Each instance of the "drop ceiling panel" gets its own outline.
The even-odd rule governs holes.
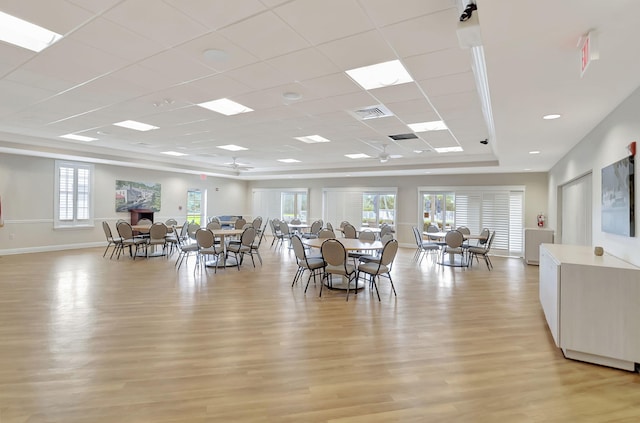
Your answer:
[[[456,27],[458,20],[458,13],[454,8],[406,21],[397,24],[382,28],[382,32],[396,48],[397,53],[402,57],[412,56],[458,47],[458,41],[456,33]]]
[[[261,62],[238,69],[233,72],[233,79],[241,83],[254,89],[264,89],[287,84],[291,82],[290,78],[273,67],[263,62]]]
[[[25,62],[37,53],[31,52],[32,51],[5,43],[0,42],[0,75],[4,75],[16,67]]]
[[[88,25],[81,27],[68,37],[69,38],[101,51],[128,61],[137,61],[141,59],[155,54],[164,49],[163,46],[110,21],[102,18],[96,18]]]
[[[429,14],[453,8],[455,2],[451,0],[403,0],[400,7],[397,3],[386,0],[368,0],[362,3],[367,13],[378,26],[384,26],[411,19],[425,14]]]
[[[407,120],[407,116],[419,116],[423,115],[426,117],[434,115],[435,111],[427,101],[423,99],[418,99],[414,100],[410,100],[393,103],[387,103],[386,106],[400,119],[406,123],[411,123],[411,120]],[[419,122],[427,121],[426,119],[424,120],[419,120]]]
[[[303,85],[308,87],[319,95],[325,97],[330,97],[338,95],[353,93],[361,91],[361,88],[349,77],[344,73],[340,72],[335,74],[327,75],[317,78],[302,81]]]
[[[122,1],[123,0],[67,0],[68,2],[76,5],[90,11],[94,13],[99,13],[111,8],[114,5]]]
[[[155,1],[124,1],[105,13],[103,16],[115,23],[122,25],[139,34],[166,47],[172,47],[197,37],[209,31],[207,27],[181,13],[177,13],[175,9],[163,2]]]
[[[415,83],[412,82],[403,84],[380,88],[368,91],[370,94],[380,101],[379,102],[383,104],[394,103],[413,100],[422,100],[426,101],[425,97],[419,86]]]
[[[0,116],[5,116],[5,115],[21,111],[25,107],[38,103],[54,94],[51,91],[6,80],[0,80],[0,90],[3,94],[3,99],[0,103]]]
[[[169,80],[171,85],[176,85],[206,77],[218,73],[179,51],[171,48],[139,62],[139,65],[147,69],[152,72],[158,73]]]
[[[220,30],[221,34],[234,42],[255,56],[262,59],[266,59],[309,47],[309,43],[272,12],[268,11],[252,17]]]
[[[397,57],[392,48],[377,30],[373,30],[323,44],[317,47],[321,52],[333,61],[343,71],[396,59]]]
[[[275,58],[267,61],[271,65],[282,73],[287,75],[291,81],[296,81],[310,79],[338,72],[340,69],[332,63],[323,55],[319,53],[316,49],[309,48],[284,55]]]
[[[469,50],[460,48],[456,46],[454,47],[430,53],[404,58],[403,61],[409,72],[415,80],[422,80],[471,71],[471,59]]]
[[[78,6],[63,0],[50,0],[43,2],[38,2],[37,7],[31,2],[11,0],[13,1],[3,1],[1,7],[3,12],[7,13],[22,19],[41,26],[62,35],[65,35],[92,17],[92,14],[86,10]]]
[[[451,134],[449,131],[430,131],[417,134],[428,143],[435,148],[440,147],[453,147],[459,145],[455,138]]]
[[[213,30],[217,30],[233,23],[247,18],[265,10],[265,6],[258,0],[229,1],[227,0],[166,0],[167,3],[180,10],[191,18]]]
[[[474,75],[471,71],[463,73],[448,75],[446,76],[419,81],[419,85],[422,87],[429,97],[437,97],[445,95],[468,92],[477,92]]]
[[[218,33],[210,33],[188,42],[176,48],[176,49],[190,56],[193,60],[197,60],[203,65],[220,72],[227,71],[255,63],[260,60],[256,57]],[[205,51],[210,49],[222,51],[225,56],[218,59],[211,59],[204,56]]]
[[[453,111],[454,112],[466,113],[470,110],[481,110],[478,94],[475,92],[464,92],[441,96],[436,96],[429,98],[436,110],[444,116],[449,112]]]
[[[353,0],[325,0],[321,2],[313,0],[297,0],[274,9],[276,13],[283,19],[298,33],[315,45],[342,38],[362,32],[374,29],[374,25],[357,2]]]
[[[233,99],[245,93],[252,91],[251,87],[239,82],[236,78],[232,79],[224,74],[218,74],[195,81],[188,84],[178,86],[168,90],[177,92],[176,98],[185,100],[190,100],[195,104],[227,97]],[[185,94],[181,94],[181,88],[184,88]]]

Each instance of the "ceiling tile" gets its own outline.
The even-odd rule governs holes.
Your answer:
[[[164,51],[144,60],[140,61],[139,65],[149,70],[161,75],[169,80],[171,85],[175,85],[184,83],[206,77],[217,73],[217,72],[205,66],[179,51],[174,49]]]
[[[423,15],[430,14],[448,9],[455,9],[454,1],[450,0],[403,0],[400,7],[398,3],[387,0],[367,0],[361,3],[367,13],[378,26],[384,26],[411,19]]]
[[[176,50],[180,51],[203,64],[203,65],[220,72],[228,71],[234,69],[258,62],[260,59],[245,50],[218,33],[210,33],[178,46]],[[218,50],[227,56],[223,58],[215,59],[206,58],[204,54],[208,50]]]
[[[456,47],[446,49],[434,52],[405,58],[403,62],[409,73],[416,80],[420,80],[433,78],[466,72],[471,70],[471,58],[469,50],[460,48]]]
[[[41,26],[64,36],[74,29],[92,18],[92,14],[88,11],[78,6],[63,0],[49,0],[42,2],[38,2],[37,7],[31,2],[17,0],[3,0],[0,7],[2,11],[22,19]]]
[[[433,97],[471,91],[477,92],[476,89],[475,78],[472,72],[467,72],[419,81],[419,85],[424,89],[428,97]]]
[[[343,71],[397,59],[397,56],[389,44],[381,35],[379,31],[373,30],[323,44],[317,47],[328,57]]]
[[[284,55],[267,61],[271,65],[284,74],[287,74],[292,81],[297,81],[316,78],[328,74],[332,74],[338,72],[339,68],[337,67],[315,49],[309,48]]]
[[[374,29],[374,25],[356,1],[352,0],[326,0],[322,1],[310,0],[296,0],[274,9],[276,13],[283,19],[297,32],[314,45],[318,45],[330,41]]]
[[[266,88],[270,88],[293,82],[289,76],[283,74],[278,70],[264,62],[261,62],[238,69],[233,72],[233,79],[245,85],[255,89]]]
[[[272,12],[268,11],[252,17],[248,19],[222,29],[219,32],[228,39],[232,39],[237,44],[255,56],[264,59],[270,58],[308,47],[310,44],[306,41],[277,16]]]
[[[266,10],[265,6],[258,0],[228,1],[230,0],[164,0],[169,4],[213,31],[234,23]]]

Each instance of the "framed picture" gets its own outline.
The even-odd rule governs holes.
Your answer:
[[[603,168],[602,171],[602,212],[601,227],[604,232],[633,237],[635,236],[634,172],[634,156],[629,156],[623,159]]]
[[[125,212],[138,209],[144,209],[151,210],[159,213],[161,204],[161,184],[155,183],[150,183],[126,181],[116,180],[116,190],[115,194],[116,206],[116,212]]]

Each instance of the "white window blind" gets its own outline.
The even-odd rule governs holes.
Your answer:
[[[362,219],[363,198],[362,191],[359,192],[349,191],[332,190],[324,192],[323,207],[323,221],[332,223],[337,228],[341,222],[346,220],[358,227]]]
[[[93,226],[93,220],[92,193],[93,187],[93,165],[73,162],[55,161],[55,167],[56,171],[55,176],[56,191],[55,192],[55,215],[54,217],[55,227],[64,227]]]
[[[482,219],[483,225],[496,233],[493,243],[492,249],[497,250],[509,251],[509,195],[507,192],[501,193],[484,192],[482,196]]]
[[[308,189],[281,189],[277,188],[275,189],[254,189],[252,192],[252,213],[254,217],[261,216],[265,219],[282,218],[282,193],[290,194],[303,195],[308,196]]]
[[[481,202],[481,194],[477,192],[455,192],[455,227],[464,226],[469,227],[471,234],[479,234],[482,229],[480,208]]]
[[[523,245],[524,243],[523,239],[524,223],[524,193],[520,191],[511,191],[509,194],[509,211],[510,215],[509,220],[509,254],[522,255],[524,251]]]

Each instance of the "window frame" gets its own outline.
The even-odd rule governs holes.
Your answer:
[[[54,173],[54,229],[90,228],[94,227],[94,182],[95,166],[90,163],[77,162],[61,160],[55,160]],[[61,170],[66,168],[73,170],[72,193],[73,197],[71,211],[72,215],[72,219],[61,219],[61,203],[63,196],[61,193]],[[78,178],[79,170],[85,170],[88,172],[87,191],[85,195],[79,195],[80,190]],[[87,218],[82,219],[78,218],[79,212],[79,199],[84,196]]]

